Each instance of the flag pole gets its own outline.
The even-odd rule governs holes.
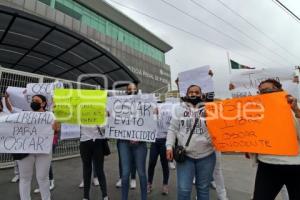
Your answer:
[[[226,52],[227,56],[228,63],[229,69],[229,74],[233,73],[232,72],[231,64],[230,59],[229,52],[228,51]]]

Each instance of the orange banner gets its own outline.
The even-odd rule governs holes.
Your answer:
[[[295,125],[291,109],[286,99],[286,92],[279,92],[275,93],[239,98],[217,102],[207,103],[205,106],[207,113],[207,125],[214,145],[217,150],[223,152],[243,152],[278,155],[298,155],[299,150]]]

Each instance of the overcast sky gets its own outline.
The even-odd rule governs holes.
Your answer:
[[[166,63],[171,66],[172,84],[179,72],[201,66],[209,64],[214,72],[214,79],[215,89],[218,97],[223,97],[228,95],[229,66],[226,52],[229,52],[230,58],[242,64],[258,68],[281,67],[292,67],[300,64],[300,23],[289,15],[271,0],[105,0],[109,3],[171,45],[174,48],[166,54]],[[300,0],[282,0],[280,1],[296,14],[300,16]],[[196,36],[188,34],[159,22],[120,5],[121,4],[133,8],[193,34]]]

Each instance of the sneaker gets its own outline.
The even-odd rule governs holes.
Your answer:
[[[50,191],[52,191],[55,187],[54,180],[50,180]]]
[[[177,169],[176,168],[174,161],[168,163],[169,167],[169,169],[173,170]]]
[[[169,192],[168,185],[163,185],[162,191],[162,195],[168,195]]]
[[[108,196],[107,196],[102,199],[104,200],[109,200]]]
[[[35,195],[36,194],[40,193],[40,190],[38,188],[34,190]]]
[[[99,183],[98,178],[93,178],[93,182],[94,186],[99,186]]]
[[[85,187],[84,186],[84,182],[82,180],[78,187],[81,188]]]
[[[15,183],[19,181],[19,175],[15,175],[11,180],[12,183]]]
[[[152,191],[152,185],[148,183],[147,188],[147,193],[151,193]]]
[[[116,184],[117,189],[118,188],[121,188],[122,186],[122,181],[123,180],[119,179]]]
[[[210,183],[210,187],[214,190],[216,190],[216,185],[215,181],[213,181]]]
[[[133,178],[130,182],[130,189],[136,189],[136,180],[134,179]]]

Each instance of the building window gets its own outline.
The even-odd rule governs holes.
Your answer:
[[[81,20],[82,16],[81,14],[77,12],[73,9],[70,8],[59,2],[56,2],[55,5],[55,9],[56,9],[74,18],[78,20]]]
[[[53,0],[38,0],[41,2],[45,4],[50,6],[51,5],[51,1]]]

